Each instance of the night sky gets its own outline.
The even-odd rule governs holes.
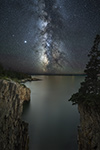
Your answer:
[[[100,0],[0,0],[0,61],[5,67],[29,73],[72,73],[83,73],[84,68],[88,60],[87,56],[93,44],[94,39],[96,34],[100,34]]]

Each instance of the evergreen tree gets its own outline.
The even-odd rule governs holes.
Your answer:
[[[98,75],[100,74],[100,51],[99,47],[100,41],[100,36],[98,35],[97,35],[94,41],[94,44],[88,56],[90,59],[87,65],[86,64],[86,68],[84,72],[86,73],[85,83],[84,81],[81,85],[81,87],[79,91],[85,93],[83,94],[87,93],[89,94],[91,93],[98,94],[100,92],[99,81],[100,83]]]
[[[99,48],[100,40],[100,35],[97,35],[94,41],[94,44],[88,56],[89,57],[89,61],[87,65],[86,64],[85,74],[86,74],[85,81],[81,83],[81,88],[80,86],[79,92],[73,95],[70,100],[74,103],[72,104],[75,104],[83,101],[87,101],[87,99],[91,100],[93,96],[94,97],[98,99],[98,97],[100,94],[100,76],[99,78],[100,74],[100,46]],[[100,97],[99,98],[100,100]]]

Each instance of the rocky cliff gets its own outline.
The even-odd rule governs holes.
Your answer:
[[[92,107],[81,105],[79,105],[80,119],[80,124],[78,132],[78,138],[79,150],[100,150],[100,108],[96,105],[92,106]]]
[[[0,150],[28,150],[28,144],[29,140],[28,133],[28,124],[21,120],[21,116],[23,108],[23,102],[25,101],[29,101],[30,99],[30,90],[23,85],[21,85],[12,81],[0,80]]]

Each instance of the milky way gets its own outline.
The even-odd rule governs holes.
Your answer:
[[[93,41],[96,35],[96,34],[100,34],[100,4],[99,0],[93,1],[95,0],[88,0],[90,1],[82,0],[50,0],[51,1],[45,0],[9,0],[11,1],[4,0],[0,0],[0,21],[1,19],[0,28],[0,34],[1,32],[0,41],[0,62],[6,67],[21,71],[32,73],[83,73],[83,71],[88,59],[87,58],[88,51],[91,49]]]
[[[63,42],[60,40],[59,35],[56,34],[54,30],[58,30],[57,29],[61,22],[61,17],[59,11],[57,10],[56,14],[54,16],[54,20],[57,19],[55,23],[53,22],[52,15],[47,11],[50,10],[51,10],[52,13],[56,11],[56,9],[57,9],[61,8],[57,5],[56,1],[51,3],[53,4],[51,6],[49,2],[48,2],[41,0],[42,1],[38,1],[38,6],[37,4],[39,17],[38,25],[40,37],[40,46],[38,50],[38,52],[40,56],[39,60],[41,60],[38,62],[42,64],[41,68],[42,67],[44,72],[52,73],[61,73],[65,68],[65,71],[68,63],[70,64],[68,60],[66,59],[66,55],[64,51],[63,50],[63,46],[62,48]],[[61,26],[62,28],[63,24],[63,22]],[[36,45],[38,45],[37,42]],[[58,25],[57,23],[58,21]],[[70,67],[72,67],[71,65]]]

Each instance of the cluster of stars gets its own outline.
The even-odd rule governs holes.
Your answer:
[[[0,0],[0,19],[1,23],[0,32],[1,36],[0,37],[0,61],[6,65],[8,65],[8,53],[10,58],[9,66],[13,68],[16,63],[12,63],[11,60],[17,61],[18,66],[24,66],[24,71],[28,72],[28,69],[30,70],[29,72],[35,72],[32,70],[44,71],[42,72],[47,72],[51,70],[51,72],[56,71],[64,73],[77,72],[83,72],[85,65],[87,61],[87,55],[92,45],[94,38],[96,34],[100,34],[100,4],[99,0],[89,0],[91,1],[83,0],[78,1],[72,0],[54,0],[50,1],[46,0],[26,0],[8,1]],[[6,46],[5,44],[6,41]]]

